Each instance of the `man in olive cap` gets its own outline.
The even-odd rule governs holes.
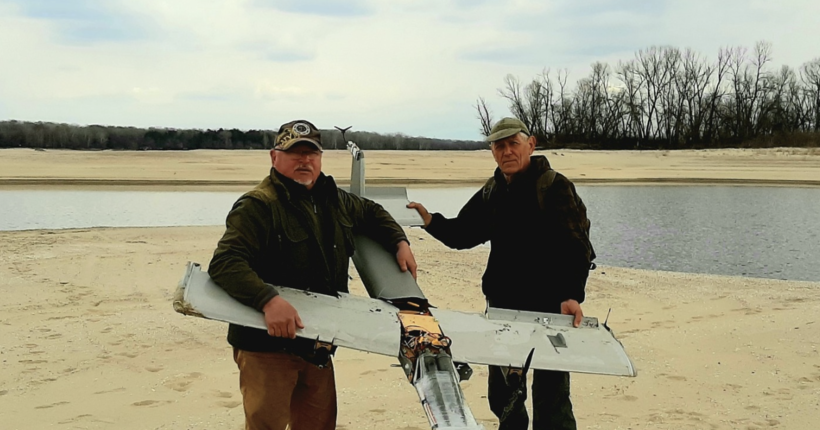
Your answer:
[[[304,325],[295,308],[280,296],[275,286],[282,286],[335,296],[340,292],[348,292],[349,260],[354,251],[354,234],[363,233],[394,254],[401,270],[416,276],[416,264],[404,231],[379,204],[338,189],[333,179],[321,172],[323,151],[320,132],[310,121],[298,120],[281,125],[270,154],[272,166],[270,173],[259,185],[239,198],[227,216],[226,229],[209,264],[208,273],[214,281],[235,299],[264,313],[267,331],[233,324],[229,326],[228,341],[233,347],[233,356],[240,372],[240,386],[248,430],[331,430],[336,428],[337,405],[332,356],[333,348],[296,335]]]
[[[553,170],[545,156],[533,155],[536,141],[523,122],[515,118],[504,118],[494,125],[487,140],[497,165],[494,175],[462,208],[456,218],[448,219],[438,213],[430,214],[422,204],[413,202],[407,206],[416,209],[422,217],[426,231],[450,248],[467,249],[488,241],[491,243],[489,259],[482,280],[482,289],[490,307],[575,315],[574,326],[580,325],[583,314],[580,304],[584,301],[586,280],[595,255],[589,239],[589,223],[584,205],[571,181]],[[565,372],[534,370],[533,375],[533,429],[577,429],[569,394],[569,374]],[[500,418],[500,430],[526,430],[530,419],[524,404],[526,397],[526,381],[510,386],[501,368],[489,365],[488,396],[491,410]],[[524,395],[513,395],[522,386]]]

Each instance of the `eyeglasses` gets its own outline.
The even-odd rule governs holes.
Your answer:
[[[308,157],[308,160],[313,160],[321,156],[321,154],[324,152],[320,150],[304,150],[300,151],[296,150],[291,150],[289,151],[275,148],[276,151],[282,152],[290,158],[295,159],[300,159],[304,157]]]

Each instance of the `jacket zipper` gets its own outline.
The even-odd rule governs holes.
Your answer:
[[[333,279],[335,274],[330,273],[330,266],[328,261],[328,257],[325,253],[322,248],[322,244],[318,241],[316,236],[317,235],[313,234],[312,242],[317,246],[319,254],[323,257],[323,261],[325,266],[325,273],[327,274],[329,283]],[[339,295],[335,285],[328,285],[328,291],[335,295]],[[316,204],[313,196],[310,194],[310,199],[314,212],[314,214],[318,214]],[[304,212],[298,209],[294,203],[290,202],[292,206],[296,207],[297,213],[302,212],[303,213],[302,217],[305,217]],[[307,220],[303,218],[303,226],[309,226],[310,224]],[[335,259],[335,253],[330,257]],[[321,228],[321,224],[316,227]]]

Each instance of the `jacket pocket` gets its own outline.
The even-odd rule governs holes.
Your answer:
[[[297,219],[290,217],[284,225],[284,234],[282,246],[281,261],[290,266],[291,269],[286,272],[297,273],[301,271],[307,271],[311,265],[309,260],[311,255],[310,250],[309,237],[308,233]]]

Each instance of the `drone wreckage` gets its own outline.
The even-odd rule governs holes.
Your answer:
[[[606,324],[600,324],[596,318],[584,317],[579,327],[573,327],[573,316],[502,309],[488,307],[484,314],[459,312],[431,307],[410,272],[401,272],[392,254],[366,236],[357,235],[352,259],[370,298],[343,293],[336,297],[278,286],[280,295],[297,310],[303,320],[311,323],[297,331],[297,336],[315,340],[316,353],[329,353],[333,345],[395,357],[417,392],[432,429],[481,429],[465,401],[459,382],[472,376],[471,364],[502,366],[508,384],[517,388],[516,397],[525,391],[525,376],[529,368],[621,376],[636,376],[636,369],[620,343]],[[266,328],[263,314],[238,302],[213,282],[197,263],[189,262],[175,293],[173,307],[179,313],[262,329]],[[405,208],[408,202],[406,189],[381,187],[365,189],[364,172],[364,153],[352,142],[347,142],[348,149],[352,156],[351,193],[379,202],[402,226],[422,226],[423,222],[415,210]]]

